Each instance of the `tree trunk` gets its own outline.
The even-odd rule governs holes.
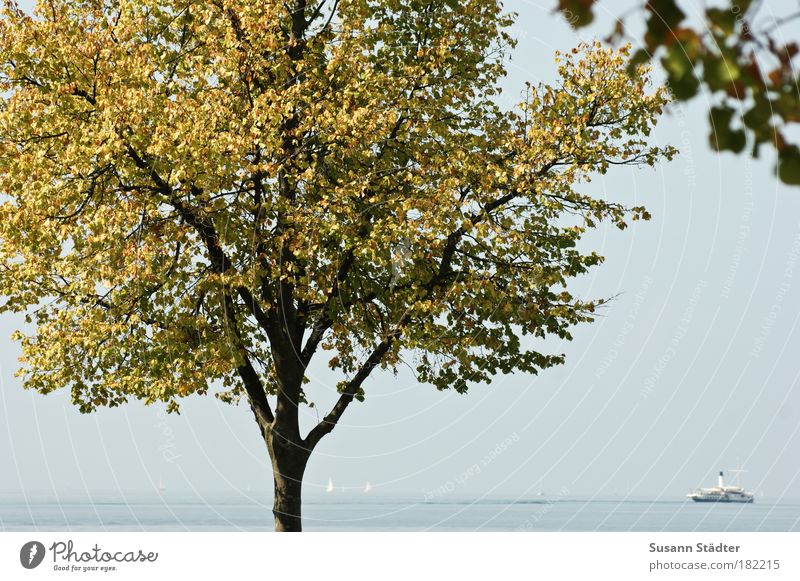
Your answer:
[[[273,510],[276,532],[298,532],[302,531],[301,510],[302,499],[301,495],[303,474],[310,454],[299,442],[293,442],[270,429],[266,439],[272,463],[274,479],[274,499]]]
[[[302,474],[298,477],[274,472],[274,501],[273,510],[276,532],[302,532],[301,509],[301,502]]]

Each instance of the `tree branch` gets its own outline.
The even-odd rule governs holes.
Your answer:
[[[371,354],[353,378],[349,381],[337,402],[331,410],[309,433],[304,441],[305,446],[311,451],[323,437],[332,431],[364,382],[374,368],[378,366],[384,356],[390,349],[394,340],[400,336],[401,332],[398,325],[394,332],[386,336]]]
[[[132,146],[126,143],[126,148],[129,156],[140,169],[147,171],[157,188],[169,201],[178,212],[186,223],[193,227],[206,247],[213,270],[220,275],[232,268],[232,264],[221,247],[217,233],[213,225],[209,220],[194,213],[176,197],[172,188],[155,170],[149,163],[134,150]],[[238,339],[243,362],[237,369],[249,397],[251,406],[263,435],[264,429],[274,421],[274,416],[268,402],[263,384],[244,350],[232,298],[226,291],[224,295],[225,315]],[[237,287],[237,291],[260,324],[265,327],[271,327],[268,319],[246,287]]]
[[[305,440],[305,445],[312,450],[324,436],[332,431],[366,379],[379,364],[394,342],[402,336],[402,328],[412,319],[408,308],[391,333],[386,336],[373,351],[354,377],[349,381],[336,403],[328,414],[310,431]],[[426,292],[423,299],[427,300],[439,289],[450,282],[450,275],[452,271],[452,260],[461,239],[466,231],[462,226],[450,233],[445,240],[438,271],[425,286]],[[491,212],[520,196],[521,192],[512,191],[484,205],[481,210],[471,216],[470,221],[474,225],[491,216]],[[541,176],[552,167],[552,162],[536,173]]]

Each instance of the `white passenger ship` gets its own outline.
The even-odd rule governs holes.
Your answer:
[[[726,486],[724,482],[724,476],[721,470],[719,474],[718,486],[710,488],[699,488],[690,492],[687,496],[696,502],[721,502],[744,503],[752,503],[754,496],[752,492],[745,491],[741,486]]]

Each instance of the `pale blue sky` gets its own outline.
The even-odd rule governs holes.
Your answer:
[[[702,97],[665,115],[654,139],[677,146],[682,154],[670,164],[643,171],[623,169],[597,179],[591,189],[621,200],[645,203],[654,217],[650,223],[636,223],[624,233],[604,227],[589,240],[608,260],[572,287],[586,296],[620,295],[597,322],[578,329],[571,344],[550,343],[553,350],[567,352],[567,364],[534,377],[523,374],[498,378],[491,386],[476,386],[465,397],[415,384],[409,373],[377,375],[366,384],[367,401],[353,404],[336,431],[322,442],[308,466],[306,493],[319,494],[330,476],[337,485],[361,488],[368,479],[375,494],[525,497],[534,494],[543,478],[545,491],[581,496],[627,493],[654,498],[681,496],[690,487],[713,484],[717,470],[735,467],[737,459],[749,469],[744,484],[771,497],[800,496],[800,391],[800,329],[800,189],[783,187],[772,177],[772,157],[755,160],[711,153],[707,145],[706,101]],[[24,390],[13,376],[19,348],[7,338],[20,320],[0,317],[0,415],[8,432],[0,437],[0,491],[8,495],[87,496],[153,493],[160,478],[171,492],[230,497],[269,492],[272,483],[266,453],[248,408],[226,406],[209,397],[186,400],[181,416],[165,416],[160,408],[137,404],[83,416],[70,405],[66,391],[44,397]],[[521,14],[514,31],[519,40],[503,98],[516,98],[525,82],[553,78],[553,50],[573,47],[579,38],[552,12],[553,1],[510,3]],[[312,370],[311,394],[324,409],[332,401],[335,379],[322,369]],[[586,31],[585,39],[606,27]]]

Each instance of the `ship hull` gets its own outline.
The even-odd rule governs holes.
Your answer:
[[[754,499],[718,499],[696,498],[691,499],[695,502],[720,503],[752,503]]]

